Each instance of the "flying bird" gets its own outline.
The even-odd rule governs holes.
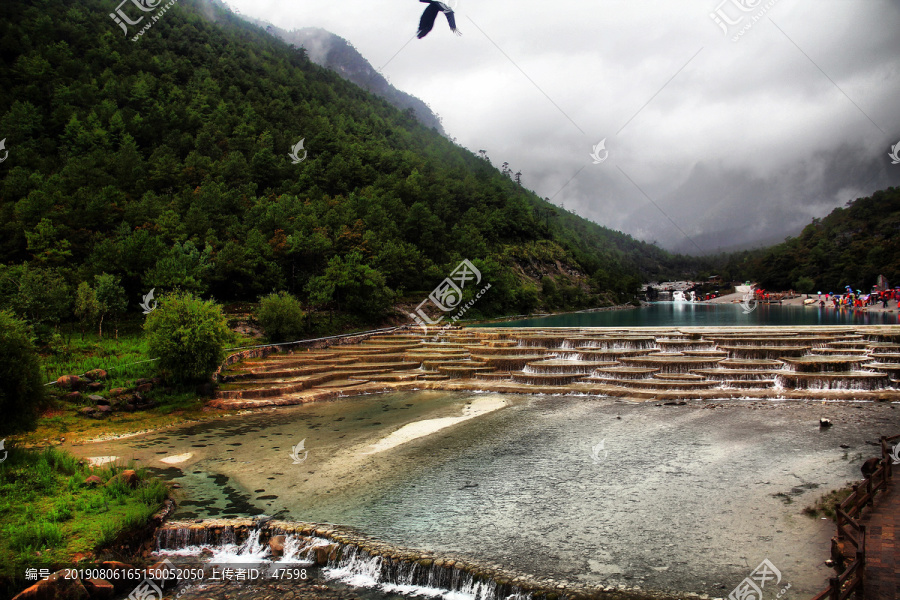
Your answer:
[[[421,16],[417,36],[420,39],[426,36],[432,29],[438,13],[443,12],[447,19],[450,28],[457,36],[462,35],[456,26],[454,11],[445,3],[434,0],[418,0],[421,2],[429,4]]]

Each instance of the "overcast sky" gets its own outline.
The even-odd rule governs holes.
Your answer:
[[[397,87],[426,101],[442,118],[447,134],[472,151],[484,149],[497,167],[504,161],[523,173],[523,184],[553,202],[597,222],[669,248],[694,253],[745,244],[778,241],[851,199],[900,182],[900,164],[892,165],[888,153],[900,140],[900,4],[897,0],[699,0],[682,1],[516,0],[458,0],[455,15],[462,37],[453,36],[442,16],[424,40],[413,39],[424,4],[414,0],[225,0],[233,9],[284,28],[321,27],[346,38]],[[592,147],[604,139],[608,158],[597,165],[591,157]]]

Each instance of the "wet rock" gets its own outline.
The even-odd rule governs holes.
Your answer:
[[[269,547],[271,552],[273,556],[281,556],[283,553],[286,536],[282,535],[277,535],[270,538],[269,543]]]
[[[315,548],[316,564],[320,566],[324,566],[328,564],[329,559],[333,553],[335,556],[338,546],[333,544],[330,544],[325,546],[320,546]]]
[[[79,579],[70,579],[65,577],[67,571],[60,571],[51,575],[48,579],[40,581],[15,596],[12,600],[86,600],[90,597],[88,591]]]
[[[88,400],[95,404],[105,400],[102,396],[98,395],[88,395]],[[108,404],[108,402],[105,403]]]

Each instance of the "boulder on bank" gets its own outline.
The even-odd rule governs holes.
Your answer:
[[[16,595],[12,600],[88,600],[89,592],[79,579],[70,579],[65,577],[67,571],[63,570],[53,574],[47,579],[38,582]]]
[[[73,375],[63,375],[56,380],[56,384],[60,389],[71,390],[75,390],[80,388],[83,382],[81,378],[77,376]]]
[[[106,485],[113,485],[113,481],[122,481],[128,486],[132,488],[136,487],[139,483],[139,479],[136,472],[131,469],[127,469],[116,475],[109,480]]]
[[[107,379],[108,375],[107,371],[100,369],[96,369],[86,372],[85,376],[95,381],[102,381]]]
[[[91,487],[104,484],[102,480],[99,476],[95,475],[91,475],[85,479],[84,484]]]

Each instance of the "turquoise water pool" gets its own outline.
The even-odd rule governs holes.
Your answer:
[[[771,325],[782,326],[813,325],[888,325],[900,323],[897,312],[838,310],[830,308],[772,305],[761,304],[747,315],[740,304],[719,304],[658,302],[640,308],[592,312],[571,313],[486,324],[482,326],[527,327],[662,327]]]

